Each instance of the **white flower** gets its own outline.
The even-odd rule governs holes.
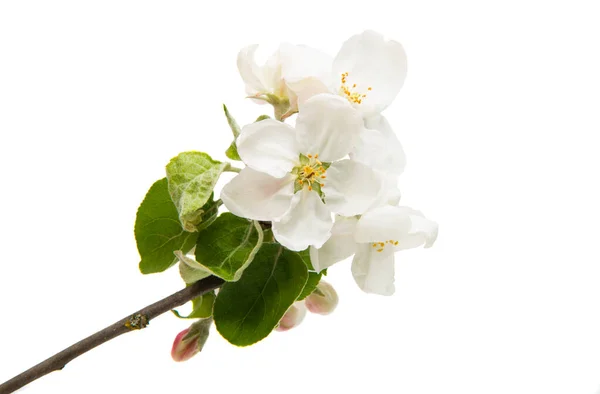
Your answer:
[[[388,107],[397,95],[404,83],[407,71],[407,61],[405,52],[401,44],[395,41],[387,41],[378,33],[369,30],[360,34],[353,36],[344,43],[335,58],[328,65],[324,56],[304,56],[303,60],[295,59],[299,63],[293,71],[286,68],[282,69],[282,74],[290,90],[298,96],[301,105],[304,101],[316,94],[326,92],[337,94],[347,99],[366,118],[378,114]],[[312,64],[300,71],[305,64]]]
[[[255,220],[272,221],[274,237],[284,246],[292,250],[303,250],[310,246],[320,247],[329,238],[332,225],[331,212],[347,216],[364,213],[374,202],[380,193],[381,179],[374,171],[365,165],[346,158],[363,127],[361,117],[346,100],[334,95],[320,94],[307,101],[297,119],[295,129],[284,123],[269,119],[245,126],[236,142],[239,155],[247,166],[222,189],[221,198],[229,211],[239,216]]]
[[[238,69],[245,85],[247,95],[258,97],[262,95],[271,94],[282,97],[287,96],[287,89],[281,75],[281,68],[280,51],[278,50],[271,55],[264,65],[260,66],[255,62],[255,55],[258,45],[251,45],[244,48],[238,53],[237,62]]]
[[[332,235],[326,243],[320,248],[311,247],[310,251],[311,263],[317,271],[327,268],[335,263],[353,255],[352,271],[355,281],[364,292],[385,295],[394,294],[394,253],[400,250],[414,248],[424,245],[425,248],[431,247],[437,238],[438,227],[436,223],[425,218],[422,213],[407,207],[385,205],[370,210],[359,218],[353,217],[338,217],[332,229]]]
[[[386,119],[379,113],[389,106],[400,90],[406,77],[407,67],[406,55],[401,44],[395,41],[387,41],[379,34],[373,31],[367,31],[349,38],[342,46],[336,57],[327,61],[327,57],[316,50],[308,51],[302,55],[298,52],[287,51],[286,64],[293,63],[294,67],[284,66],[281,71],[289,92],[296,97],[300,107],[313,95],[325,92],[335,93],[346,99],[362,114],[366,127],[361,133],[351,157],[375,169],[399,175],[403,172],[406,162],[404,152],[401,145]]]
[[[406,157],[401,144],[386,118],[381,115],[375,115],[364,119],[365,128],[361,132],[357,141],[350,155],[352,159],[367,165],[376,170],[399,176],[404,170],[406,163]]]
[[[297,112],[297,98],[293,91],[288,89],[284,75],[293,78],[294,80],[317,76],[321,78],[329,78],[321,70],[325,69],[324,64],[330,64],[331,60],[328,56],[315,49],[305,46],[283,43],[268,59],[262,67],[255,62],[255,55],[258,45],[251,45],[244,48],[238,54],[237,63],[238,69],[244,82],[247,95],[258,99],[254,101],[262,104],[269,102],[274,105],[281,103],[287,104],[291,107],[284,109]]]

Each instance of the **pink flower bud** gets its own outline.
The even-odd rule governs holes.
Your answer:
[[[276,330],[281,332],[286,331],[297,326],[301,323],[304,318],[306,314],[306,308],[302,302],[295,302],[287,311],[282,318],[276,328]]]
[[[208,338],[211,322],[212,324],[212,318],[200,320],[194,323],[188,328],[179,333],[174,340],[171,353],[173,360],[179,362],[188,360],[201,351]]]
[[[322,280],[317,286],[314,292],[305,299],[305,305],[310,312],[325,315],[330,314],[336,307],[338,303],[338,296],[332,285]]]

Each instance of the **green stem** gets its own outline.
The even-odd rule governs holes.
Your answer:
[[[230,172],[232,172],[239,173],[242,169],[235,167],[230,165],[225,171]]]

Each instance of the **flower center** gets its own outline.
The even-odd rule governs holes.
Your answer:
[[[395,246],[398,245],[399,242],[396,240],[388,240],[384,242],[374,242],[373,241],[372,246],[374,249],[375,247],[377,252],[383,252],[383,251],[388,244],[391,246]]]
[[[301,156],[301,164],[291,172],[297,174],[297,182],[300,189],[306,184],[311,192],[316,187],[320,192],[320,188],[324,185],[323,181],[326,177],[326,169],[322,162],[318,160],[318,154],[313,155],[309,154],[306,156]]]
[[[367,94],[362,94],[355,90],[358,85],[354,83],[350,88],[347,80],[349,73],[345,72],[341,74],[341,82],[340,93],[348,99],[352,103],[361,104],[363,99],[367,98]],[[372,87],[368,87],[367,90],[370,91],[372,90]]]

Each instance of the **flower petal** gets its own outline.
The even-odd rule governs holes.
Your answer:
[[[296,132],[292,127],[284,123],[271,119],[266,119],[261,121],[244,126],[236,142],[237,147],[240,157],[248,167],[252,168],[278,178],[286,176],[298,162],[299,158],[299,149],[296,139]]]
[[[388,106],[397,95],[403,85],[407,71],[407,61],[405,52],[401,44],[395,41],[385,41],[382,35],[373,31],[366,31],[361,34],[353,36],[344,43],[333,62],[333,72],[334,78],[340,78],[338,89],[342,89],[341,73],[348,73],[345,79],[345,86],[355,92],[367,95],[362,100],[361,104],[356,104],[357,109],[366,115],[380,112]]]
[[[362,243],[375,242],[384,242],[388,240],[398,241],[407,236],[411,227],[411,219],[404,208],[386,205],[370,210],[362,215],[358,222],[356,227],[355,238],[356,242]]]
[[[421,212],[408,207],[398,207],[405,211],[411,222],[409,233],[397,240],[400,242],[395,246],[396,250],[401,250],[419,247],[424,244],[424,248],[429,248],[435,243],[438,233],[438,224],[435,222],[425,218],[425,217]]]
[[[273,222],[272,230],[275,237],[279,243],[291,250],[298,251],[304,250],[310,246],[321,247],[331,235],[332,221],[330,212],[315,191],[309,191],[306,186],[302,191],[297,192],[292,199],[291,208],[281,220],[277,222]]]
[[[338,295],[332,285],[322,279],[318,284],[316,289],[309,296],[305,298],[304,302],[308,310],[312,313],[327,315],[333,312],[337,306],[339,299]]]
[[[288,82],[296,82],[308,78],[316,78],[322,81],[328,86],[331,81],[331,70],[333,59],[330,55],[311,47],[303,45],[295,45],[287,43],[280,44],[279,52],[281,57],[282,77]]]
[[[304,319],[306,315],[307,309],[305,303],[301,301],[297,301],[291,305],[282,318],[275,329],[276,331],[283,332],[287,331],[299,325]]]
[[[388,296],[393,294],[395,290],[394,281],[395,268],[394,267],[394,256],[392,248],[385,248],[383,251],[379,252],[369,244],[361,244],[352,262],[352,273],[356,283],[365,292]]]
[[[297,100],[293,104],[290,96],[290,103],[294,110],[303,105],[305,101],[317,94],[324,93],[331,93],[333,86],[331,76],[331,68],[333,60],[331,56],[311,47],[300,45],[293,45],[284,43],[280,47],[282,70],[282,76],[288,88],[288,93]]]
[[[246,167],[227,184],[222,189],[220,196],[224,204],[230,212],[238,216],[250,219],[267,221],[276,220],[280,218],[289,210],[291,205],[294,187],[293,183],[295,178],[291,175],[281,178],[276,178],[261,172]]]
[[[363,121],[358,112],[354,110],[347,100],[335,95],[327,94],[318,94],[305,102],[297,118],[296,123],[297,138],[300,146],[300,153],[306,154],[318,154],[321,161],[329,162],[341,159],[349,153],[354,145],[356,139],[363,128]]]
[[[303,107],[307,100],[319,94],[326,93],[331,93],[331,89],[320,79],[315,77],[311,77],[295,81],[286,81],[289,90],[296,98],[296,110],[303,111]]]
[[[406,157],[402,145],[393,131],[385,117],[377,115],[372,117],[365,119],[365,128],[361,132],[353,150],[350,156],[353,160],[366,164],[374,169],[399,175],[403,172],[406,164]]]
[[[265,64],[262,68],[262,79],[264,82],[264,86],[269,90],[267,91],[271,93],[281,97],[285,97],[285,84],[282,77],[282,73],[281,54],[279,49],[268,58]]]
[[[382,186],[382,179],[370,168],[363,164],[350,160],[342,160],[332,164],[327,170],[326,174],[325,185],[322,189],[325,195],[325,201],[330,210],[335,213],[345,216],[351,216],[364,213],[376,200],[380,193]]]
[[[246,87],[246,93],[249,95],[254,95],[265,92],[267,89],[264,84],[262,77],[262,70],[256,63],[254,58],[256,50],[258,47],[257,43],[256,45],[251,45],[244,48],[238,53],[237,62],[238,69]]]
[[[399,203],[401,196],[400,191],[398,187],[398,177],[394,175],[387,173],[378,172],[382,180],[382,186],[379,194],[377,198],[369,210],[385,205],[390,205],[395,206]]]
[[[354,240],[354,232],[358,219],[355,217],[344,217],[338,216],[331,230],[331,236],[321,248],[310,247],[310,257],[311,263],[315,271],[319,272],[331,266],[336,263],[345,259],[355,253],[357,244]]]

